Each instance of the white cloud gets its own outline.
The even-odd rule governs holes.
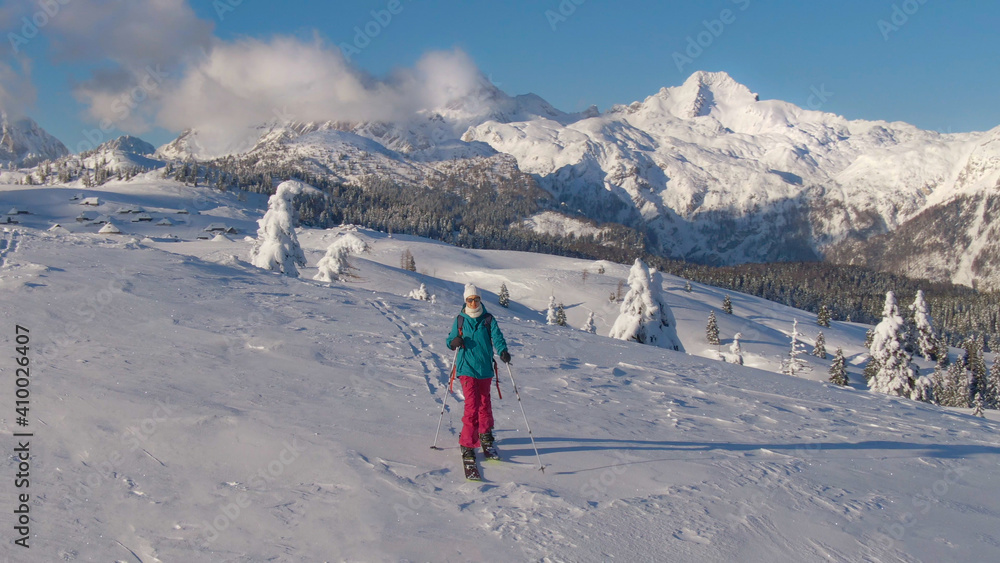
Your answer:
[[[30,65],[22,59],[20,70],[0,61],[0,111],[4,111],[11,117],[21,117],[34,102],[37,93],[31,79]]]
[[[329,46],[318,40],[306,42],[290,37],[277,37],[267,41],[252,39],[217,44],[206,58],[189,68],[170,90],[163,94],[158,119],[159,125],[174,130],[198,128],[201,143],[218,146],[230,142],[233,135],[246,134],[247,128],[282,117],[296,121],[352,121],[401,119],[423,109],[438,107],[448,101],[471,92],[477,84],[478,70],[469,57],[461,51],[431,52],[422,57],[413,69],[399,69],[383,80],[373,78],[350,64],[337,47]]]
[[[58,62],[102,63],[90,77],[74,85],[73,91],[76,98],[86,104],[88,115],[96,122],[134,133],[140,133],[148,129],[165,78],[177,73],[183,65],[205,51],[212,43],[213,23],[198,18],[186,0],[73,0],[62,6],[42,31],[48,39],[53,59]]]
[[[198,18],[187,0],[74,0],[56,3],[60,11],[48,17],[42,30],[54,62],[83,63],[93,68],[89,76],[73,85],[73,95],[86,106],[87,117],[106,131],[114,128],[138,135],[158,125],[174,131],[197,128],[201,142],[233,143],[234,137],[246,136],[248,128],[278,119],[323,121],[397,120],[423,109],[439,107],[474,90],[480,79],[476,66],[466,54],[457,50],[426,53],[413,68],[396,70],[380,80],[353,66],[337,47],[316,39],[310,41],[291,37],[221,41],[213,36],[213,22]],[[24,100],[34,98],[29,76],[0,65],[0,105],[23,107]],[[0,21],[14,22],[38,7],[26,1],[18,10],[0,9]]]
[[[186,0],[71,0],[64,5],[59,13],[53,16],[44,32],[49,36],[53,55],[57,61],[99,61],[108,59],[135,71],[147,65],[171,65],[183,60],[193,52],[209,47],[212,39],[213,23],[198,18]]]

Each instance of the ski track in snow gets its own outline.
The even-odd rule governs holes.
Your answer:
[[[440,381],[435,382],[435,376],[450,372],[451,366],[443,361],[440,355],[432,352],[431,348],[425,340],[422,331],[409,324],[403,315],[396,312],[383,300],[374,300],[367,302],[390,322],[394,325],[400,336],[408,346],[413,358],[418,361],[422,369],[422,377],[426,382],[429,393],[433,396],[438,394]],[[403,368],[403,372],[408,373],[409,369]]]
[[[11,229],[5,229],[3,235],[4,235],[2,239],[0,239],[0,267],[8,268],[8,256],[16,251],[18,236],[18,231]]]

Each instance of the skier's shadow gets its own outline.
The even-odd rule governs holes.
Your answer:
[[[837,457],[825,452],[850,452],[850,458],[859,458],[858,452],[881,450],[908,452],[905,457],[919,456],[946,459],[960,459],[975,455],[1000,455],[1000,447],[977,444],[948,444],[918,443],[878,440],[849,443],[845,442],[820,442],[775,444],[761,443],[709,442],[629,440],[615,439],[539,437],[535,439],[539,455],[586,452],[608,451],[635,452],[749,452],[759,450],[782,452],[793,458],[808,459]],[[498,442],[504,454],[512,457],[523,456],[535,456],[529,437],[503,437]],[[572,474],[634,464],[684,460],[696,461],[708,459],[702,455],[649,459],[623,457],[620,462],[608,466],[560,472],[556,474]],[[880,459],[888,456],[879,454]]]

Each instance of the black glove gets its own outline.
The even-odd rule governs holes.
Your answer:
[[[450,349],[455,350],[459,348],[464,348],[464,339],[460,336],[456,336],[449,344]]]
[[[511,360],[511,356],[507,350],[504,350],[504,351],[500,353],[500,357],[501,361],[502,361],[509,364]]]

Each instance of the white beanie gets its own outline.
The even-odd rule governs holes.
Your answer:
[[[465,285],[464,294],[464,298],[466,299],[472,296],[481,296],[476,286],[470,283]]]

